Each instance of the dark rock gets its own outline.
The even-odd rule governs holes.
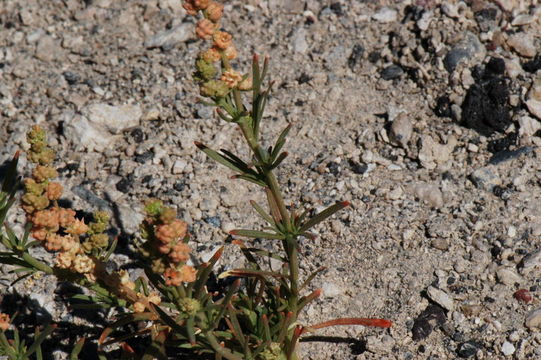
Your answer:
[[[474,84],[468,89],[466,97],[462,105],[462,121],[466,127],[476,130],[482,135],[489,136],[495,132],[504,132],[511,123],[510,109],[508,101],[509,99],[509,91],[507,83],[505,79],[497,77],[485,77]]]
[[[482,345],[475,341],[468,341],[459,345],[458,350],[457,348],[457,353],[460,358],[468,358],[474,356],[477,352],[478,350],[482,348]]]
[[[497,27],[499,19],[501,13],[498,8],[494,7],[487,7],[478,11],[474,15],[479,27],[482,32],[487,32]]]
[[[418,341],[428,337],[435,327],[442,326],[446,321],[446,317],[445,310],[440,306],[436,304],[430,304],[415,320],[413,325],[412,332],[412,337],[414,341]]]
[[[354,160],[350,159],[349,162],[350,169],[351,169],[353,173],[362,175],[363,174],[368,170],[368,166],[365,164],[364,163],[362,164],[359,163]]]
[[[352,49],[351,53],[348,59],[348,64],[349,68],[353,71],[360,63],[362,59],[363,53],[364,55],[365,50],[363,46],[359,44],[355,44]]]
[[[141,128],[136,128],[132,130],[130,134],[135,142],[137,143],[141,143],[144,139],[144,134]]]
[[[99,209],[110,210],[110,207],[108,202],[104,200],[99,197],[93,192],[82,185],[76,186],[71,188],[72,192],[90,205]]]
[[[219,216],[213,216],[205,218],[205,222],[206,222],[211,225],[215,227],[220,228],[221,224],[221,220]]]
[[[483,46],[478,37],[474,34],[470,32],[466,32],[464,39],[456,44],[446,55],[443,60],[443,64],[447,71],[451,73],[455,70],[459,63],[463,62],[468,61],[477,57],[481,58],[482,54],[484,54],[485,50]]]
[[[130,189],[131,185],[131,183],[128,179],[124,178],[118,182],[115,187],[116,187],[117,190],[124,193],[128,193]]]
[[[154,155],[153,155],[152,151],[149,150],[135,157],[135,161],[142,164],[153,158]]]
[[[490,72],[495,75],[503,75],[505,72],[505,63],[504,59],[500,58],[492,57],[489,61],[486,66],[486,70]]]
[[[381,72],[381,77],[385,80],[392,80],[398,78],[404,73],[403,69],[399,66],[394,64],[384,68]]]
[[[534,149],[533,147],[523,147],[512,151],[508,150],[503,150],[493,155],[491,159],[489,160],[489,164],[495,165],[511,160],[516,159],[522,155],[532,153]]]
[[[314,77],[312,77],[307,74],[303,72],[297,79],[297,82],[300,84],[308,83]]]
[[[525,71],[532,73],[534,73],[541,69],[541,53],[538,53],[535,57],[535,58],[529,61],[525,62],[522,66]]]
[[[507,135],[503,138],[496,139],[488,141],[487,150],[490,152],[494,154],[505,150],[508,150],[511,146],[516,144],[518,138],[518,134],[515,132]]]
[[[434,110],[434,113],[439,117],[446,117],[450,118],[452,115],[451,107],[451,103],[449,97],[447,96],[441,96],[437,99],[436,104],[436,106]]]
[[[328,168],[330,173],[336,176],[337,175],[339,174],[341,169],[339,164],[335,162],[332,161],[327,164],[327,168]]]
[[[495,186],[493,189],[493,194],[503,200],[508,200],[511,196],[513,192],[513,190],[508,187],[499,186]]]
[[[81,79],[81,77],[76,73],[75,73],[68,71],[66,71],[62,73],[62,74],[69,85],[73,85],[79,83]]]
[[[330,10],[335,14],[338,16],[342,16],[344,13],[343,14],[342,4],[338,2],[337,2],[330,4]]]
[[[376,63],[381,57],[381,56],[380,52],[376,51],[372,51],[368,56],[368,60],[372,63]]]

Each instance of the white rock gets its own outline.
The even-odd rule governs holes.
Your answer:
[[[528,116],[523,116],[518,120],[519,126],[519,133],[520,137],[529,137],[533,135],[539,130],[541,129],[541,122],[538,121]]]
[[[431,184],[418,184],[413,187],[414,196],[427,203],[430,207],[437,208],[441,208],[444,203],[443,199],[443,195],[441,191],[438,186]]]
[[[118,206],[118,213],[120,222],[124,231],[128,234],[132,234],[136,233],[140,230],[139,227],[144,218],[143,212],[139,209],[135,207],[126,204]]]
[[[306,31],[303,27],[299,27],[301,28],[298,28],[293,36],[292,41],[292,46],[294,51],[302,54],[306,53],[309,47],[308,43],[306,39],[307,32]]]
[[[502,345],[501,349],[502,353],[506,356],[508,356],[512,355],[515,351],[516,350],[514,346],[514,345],[507,341],[505,341]]]
[[[186,41],[192,38],[195,38],[193,27],[193,24],[189,23],[181,23],[181,24],[169,30],[163,31],[156,34],[150,38],[146,40],[144,46],[147,48],[152,48],[161,47],[170,48],[178,44]]]
[[[366,337],[366,342],[365,346],[367,351],[377,354],[383,354],[392,352],[392,350],[395,344],[395,340],[391,336],[387,335],[380,336],[372,335]]]
[[[522,282],[522,278],[517,272],[510,268],[502,267],[496,271],[496,274],[499,282],[505,285],[513,286],[516,283],[520,283]]]
[[[330,298],[336,297],[340,295],[344,292],[344,289],[341,287],[332,282],[325,282],[322,287],[323,295],[326,297],[332,297]]]
[[[531,271],[537,268],[541,265],[541,250],[537,250],[528,254],[524,257],[519,265],[520,265],[520,270],[521,274],[527,274]]]
[[[533,16],[525,14],[520,14],[513,18],[513,19],[511,23],[512,26],[521,26],[526,25],[532,23],[535,19]]]
[[[142,111],[140,105],[127,105],[113,106],[103,103],[98,103],[89,105],[82,109],[81,112],[93,126],[99,126],[105,128],[112,134],[118,134],[124,130],[138,125],[142,116]]]
[[[447,293],[440,289],[430,286],[427,290],[427,294],[429,298],[441,306],[445,309],[449,311],[453,311],[454,307],[454,301]]]
[[[379,22],[386,23],[397,21],[398,14],[397,10],[387,7],[383,7],[376,13],[372,16],[373,19]]]
[[[439,166],[446,164],[449,160],[452,152],[456,144],[456,140],[454,137],[450,136],[446,144],[441,144],[435,141],[431,136],[427,135],[423,135],[421,139],[421,150],[419,151],[418,158],[420,161],[422,166],[427,169],[432,170]]]
[[[420,19],[416,22],[418,27],[421,31],[425,31],[428,29],[433,18],[433,11],[431,10],[425,10],[422,14]]]
[[[517,33],[510,36],[507,41],[507,44],[512,48],[519,54],[526,57],[533,57],[537,54],[537,49],[534,43],[534,37],[530,34],[521,33]]]
[[[102,151],[112,142],[120,138],[120,136],[112,136],[107,130],[101,126],[90,123],[86,117],[82,116],[74,116],[65,118],[69,121],[64,121],[64,133],[67,138],[75,144],[79,144],[90,151]]]
[[[513,238],[517,235],[517,230],[515,226],[511,225],[512,226],[509,226],[507,233],[508,237]]]
[[[413,126],[409,117],[406,113],[402,112],[395,118],[391,125],[391,135],[394,141],[401,145],[404,148],[406,148],[409,141],[413,132]]]
[[[172,169],[172,173],[176,175],[183,173],[188,164],[186,160],[182,159],[180,159],[175,161]]]
[[[536,100],[532,99],[528,99],[530,100],[526,101],[526,105],[531,114],[535,116],[539,119],[541,119],[541,101]]]
[[[525,326],[528,328],[540,328],[541,326],[541,308],[539,308],[531,311],[530,311],[526,317],[525,322]]]
[[[60,57],[61,49],[57,43],[55,39],[50,36],[42,36],[39,40],[36,49],[35,57],[39,59],[48,62],[52,61]]]

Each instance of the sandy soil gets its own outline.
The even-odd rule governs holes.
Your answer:
[[[233,32],[240,54],[239,70],[247,71],[251,53],[269,54],[275,89],[264,123],[264,139],[269,142],[289,123],[293,133],[285,148],[291,155],[277,174],[289,202],[319,209],[337,200],[349,200],[352,206],[318,228],[316,241],[304,240],[302,270],[306,274],[323,265],[329,267],[313,284],[324,289],[324,296],[306,310],[305,323],[314,323],[337,317],[382,317],[394,321],[392,329],[334,328],[318,333],[301,346],[306,359],[532,359],[541,357],[539,283],[541,220],[540,184],[541,74],[541,7],[536,0],[452,1],[338,1],[228,0],[223,27]],[[193,140],[248,155],[236,128],[217,119],[212,110],[197,103],[197,89],[191,78],[193,60],[204,45],[193,35],[193,23],[176,0],[68,0],[48,2],[33,0],[3,0],[0,4],[0,161],[4,161],[25,144],[25,133],[33,123],[47,127],[58,156],[66,199],[74,208],[87,211],[103,208],[115,211],[115,226],[123,234],[117,264],[130,267],[130,242],[140,220],[142,200],[154,196],[174,205],[191,225],[196,253],[205,258],[224,242],[228,230],[258,225],[247,200],[265,200],[257,188],[228,179],[231,174],[196,150]],[[104,314],[70,313],[64,293],[76,292],[51,278],[22,282],[11,288],[7,266],[0,282],[3,309],[20,305],[32,318],[79,324],[81,333],[72,330],[51,357],[59,358],[80,333],[94,338],[101,330],[90,327],[88,321],[103,323]],[[242,266],[239,253],[229,246],[222,267]],[[513,296],[518,289],[525,289],[534,300],[527,303]],[[261,240],[260,247],[274,246]]]

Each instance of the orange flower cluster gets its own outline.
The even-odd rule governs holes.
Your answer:
[[[191,282],[195,281],[196,270],[191,266],[185,264],[189,257],[191,249],[186,243],[187,237],[187,223],[176,218],[176,211],[171,208],[165,207],[161,201],[157,200],[151,200],[146,204],[145,208],[147,215],[141,227],[143,238],[147,239],[146,248],[150,257],[154,253],[158,258],[154,260],[153,267],[154,271],[163,273],[167,285],[172,285],[177,286],[184,282]]]
[[[227,61],[237,58],[237,51],[233,43],[233,38],[231,34],[227,32],[219,30],[219,21],[223,14],[224,6],[216,1],[190,0],[185,0],[183,6],[190,15],[195,16],[202,10],[203,18],[198,21],[196,28],[196,34],[200,39],[207,40],[212,40],[212,47],[204,52],[200,53],[196,61],[196,67],[197,71],[195,75],[196,80],[201,84],[200,91],[202,96],[213,97],[220,98],[226,96],[231,89],[249,90],[251,87],[251,81],[246,78],[243,82],[243,77],[232,69]],[[215,79],[216,71],[214,63],[222,59],[227,60],[224,64],[226,71],[221,75],[219,79]]]
[[[9,328],[10,324],[10,317],[8,314],[0,313],[0,329],[1,331],[5,331]]]
[[[96,261],[85,253],[92,251],[92,246],[82,247],[80,237],[86,234],[90,235],[87,241],[99,242],[104,247],[108,242],[108,237],[103,232],[109,219],[108,215],[100,211],[95,214],[96,221],[92,223],[90,227],[81,219],[77,219],[75,211],[71,209],[61,208],[56,201],[61,197],[63,189],[59,183],[51,182],[52,178],[58,176],[57,171],[49,165],[53,162],[55,156],[54,151],[48,146],[45,131],[38,126],[34,126],[27,136],[30,148],[27,154],[30,161],[37,163],[32,173],[32,177],[24,180],[25,193],[22,197],[22,206],[26,213],[28,221],[32,223],[31,234],[36,240],[40,241],[47,250],[56,252],[56,265],[61,268],[69,269],[78,273],[84,274],[87,278],[92,279]]]

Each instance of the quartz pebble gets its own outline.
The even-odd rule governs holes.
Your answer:
[[[427,290],[427,294],[430,299],[441,306],[445,309],[449,311],[451,311],[455,308],[453,299],[447,294],[447,293],[440,289],[430,286]]]
[[[384,23],[387,23],[397,21],[398,13],[396,10],[388,7],[383,7],[371,17],[378,22]]]
[[[510,356],[513,355],[516,349],[514,345],[511,343],[507,341],[506,341],[502,344],[501,349],[502,353],[506,356]]]

